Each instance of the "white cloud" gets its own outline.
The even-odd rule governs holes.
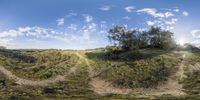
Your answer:
[[[83,15],[85,19],[86,22],[89,23],[93,21],[93,17],[89,15]]]
[[[174,28],[173,24],[174,26],[178,20],[179,19],[173,18],[171,19],[159,19],[151,21],[146,21],[146,24],[149,26],[154,26],[161,27],[161,28],[166,30],[170,30],[174,29]]]
[[[106,38],[105,33],[105,27],[106,29],[109,27],[103,26],[107,24],[107,22],[106,21],[102,21],[97,25],[94,21],[92,16],[88,15],[80,15],[85,19],[79,23],[83,23],[81,24],[69,24],[68,26],[64,27],[61,29],[53,29],[36,26],[32,27],[20,27],[15,29],[11,29],[3,31],[0,31],[0,45],[6,46],[9,48],[57,48],[67,48],[76,49],[91,48],[96,47],[103,46],[103,44],[107,43],[106,41],[102,41],[102,39],[96,38],[101,36]],[[54,43],[66,44],[66,47],[62,47],[55,44]],[[41,41],[41,44],[37,45],[34,41]],[[48,45],[51,41],[52,45]],[[22,40],[18,41],[18,39],[20,39],[23,38]],[[9,47],[8,44],[13,44]],[[32,44],[34,45],[29,45]],[[81,46],[76,46],[79,45]]]
[[[125,16],[121,19],[130,20],[132,18],[128,16]]]
[[[60,26],[64,25],[64,18],[60,18],[55,21],[57,21],[57,25]]]
[[[102,21],[99,23],[104,23],[102,24],[108,23],[106,21]]]
[[[200,29],[196,29],[194,30],[193,30],[190,32],[193,38],[193,41],[191,41],[191,45],[192,44],[196,46],[200,46]]]
[[[165,24],[172,25],[177,24],[175,23],[179,20],[175,18],[172,18],[171,21],[165,21]]]
[[[146,21],[147,25],[150,26],[154,25],[155,26],[161,26],[159,27],[163,26],[163,21],[161,20],[154,20],[152,21]]]
[[[103,11],[107,11],[111,10],[112,7],[110,6],[104,6],[100,8],[99,9]]]
[[[177,8],[172,11],[176,12],[179,12],[181,10]]]
[[[166,30],[173,30],[175,28],[172,26],[168,26],[164,27],[160,27]]]
[[[135,8],[134,6],[128,6],[124,8],[127,12],[134,12]]]
[[[152,16],[157,18],[158,17],[163,18],[167,18],[175,15],[171,12],[165,12],[161,13],[163,12],[159,12],[154,8],[144,8],[136,11],[139,13],[145,13]]]
[[[79,14],[72,12],[68,14],[67,13],[66,17],[77,16]]]
[[[57,35],[59,36],[63,34],[60,32],[55,31],[51,29],[48,29],[35,26],[36,27],[20,27],[17,29],[13,30],[13,29],[11,30],[0,32],[0,40],[5,41],[4,43],[7,43],[14,39],[18,37],[23,36],[31,38],[41,39],[48,38],[55,38],[53,37]]]
[[[173,16],[175,15],[171,12],[165,12],[164,14],[166,18]]]
[[[190,14],[186,11],[184,11],[181,13],[185,16],[188,16]]]
[[[91,33],[92,33],[96,31],[96,26],[98,26],[94,23],[89,23],[88,25],[84,26],[83,27],[81,31],[82,35],[82,39],[86,40],[90,40],[90,37]]]
[[[150,26],[155,25],[155,22],[153,21],[146,21],[147,25]]]
[[[71,24],[67,27],[69,30],[76,31],[77,29],[77,25],[73,24]]]
[[[196,30],[192,30],[191,33],[194,38],[200,38],[200,29],[194,29]]]

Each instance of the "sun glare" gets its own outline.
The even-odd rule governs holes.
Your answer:
[[[180,39],[178,42],[179,45],[183,46],[185,43],[184,39]]]

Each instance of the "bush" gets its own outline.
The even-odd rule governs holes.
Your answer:
[[[119,58],[124,60],[128,60],[137,59],[141,58],[142,54],[137,50],[134,51],[126,52],[119,55]]]
[[[105,57],[105,59],[110,59],[115,60],[113,59],[117,59],[120,57],[118,57],[121,52],[122,54],[122,51],[120,47],[116,46],[107,46],[105,50],[106,50]]]

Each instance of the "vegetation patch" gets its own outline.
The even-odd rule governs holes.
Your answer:
[[[186,89],[185,92],[187,92],[189,94],[196,94],[200,95],[200,71],[192,71],[194,72],[190,72],[186,73],[187,77],[181,82],[185,85],[182,86]]]
[[[178,61],[175,56],[173,56],[170,54],[164,54],[145,59],[134,60],[130,61],[110,61],[98,60],[92,59],[94,60],[92,65],[93,65],[95,70],[100,74],[97,75],[103,79],[106,79],[107,81],[111,81],[115,86],[132,88],[141,87],[149,88],[150,87],[155,87],[161,82],[166,81],[169,76],[170,75],[174,72],[175,72]],[[127,55],[130,56],[134,56],[132,55]]]
[[[49,78],[56,75],[60,75],[67,71],[69,68],[73,67],[77,64],[78,58],[75,54],[69,53],[65,53],[61,51],[58,51],[51,50],[47,51],[40,51],[30,52],[24,51],[18,52],[14,52],[14,55],[22,55],[22,54],[37,60],[34,62],[27,62],[23,60],[17,60],[12,57],[6,57],[2,55],[0,55],[0,64],[4,67],[8,69],[18,76],[21,77],[25,78],[38,79],[44,79]],[[16,53],[18,54],[15,54]]]

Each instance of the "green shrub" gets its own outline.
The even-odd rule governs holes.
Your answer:
[[[138,50],[135,50],[133,51],[122,53],[119,55],[119,58],[125,60],[138,59],[139,59],[143,56],[142,55]]]

